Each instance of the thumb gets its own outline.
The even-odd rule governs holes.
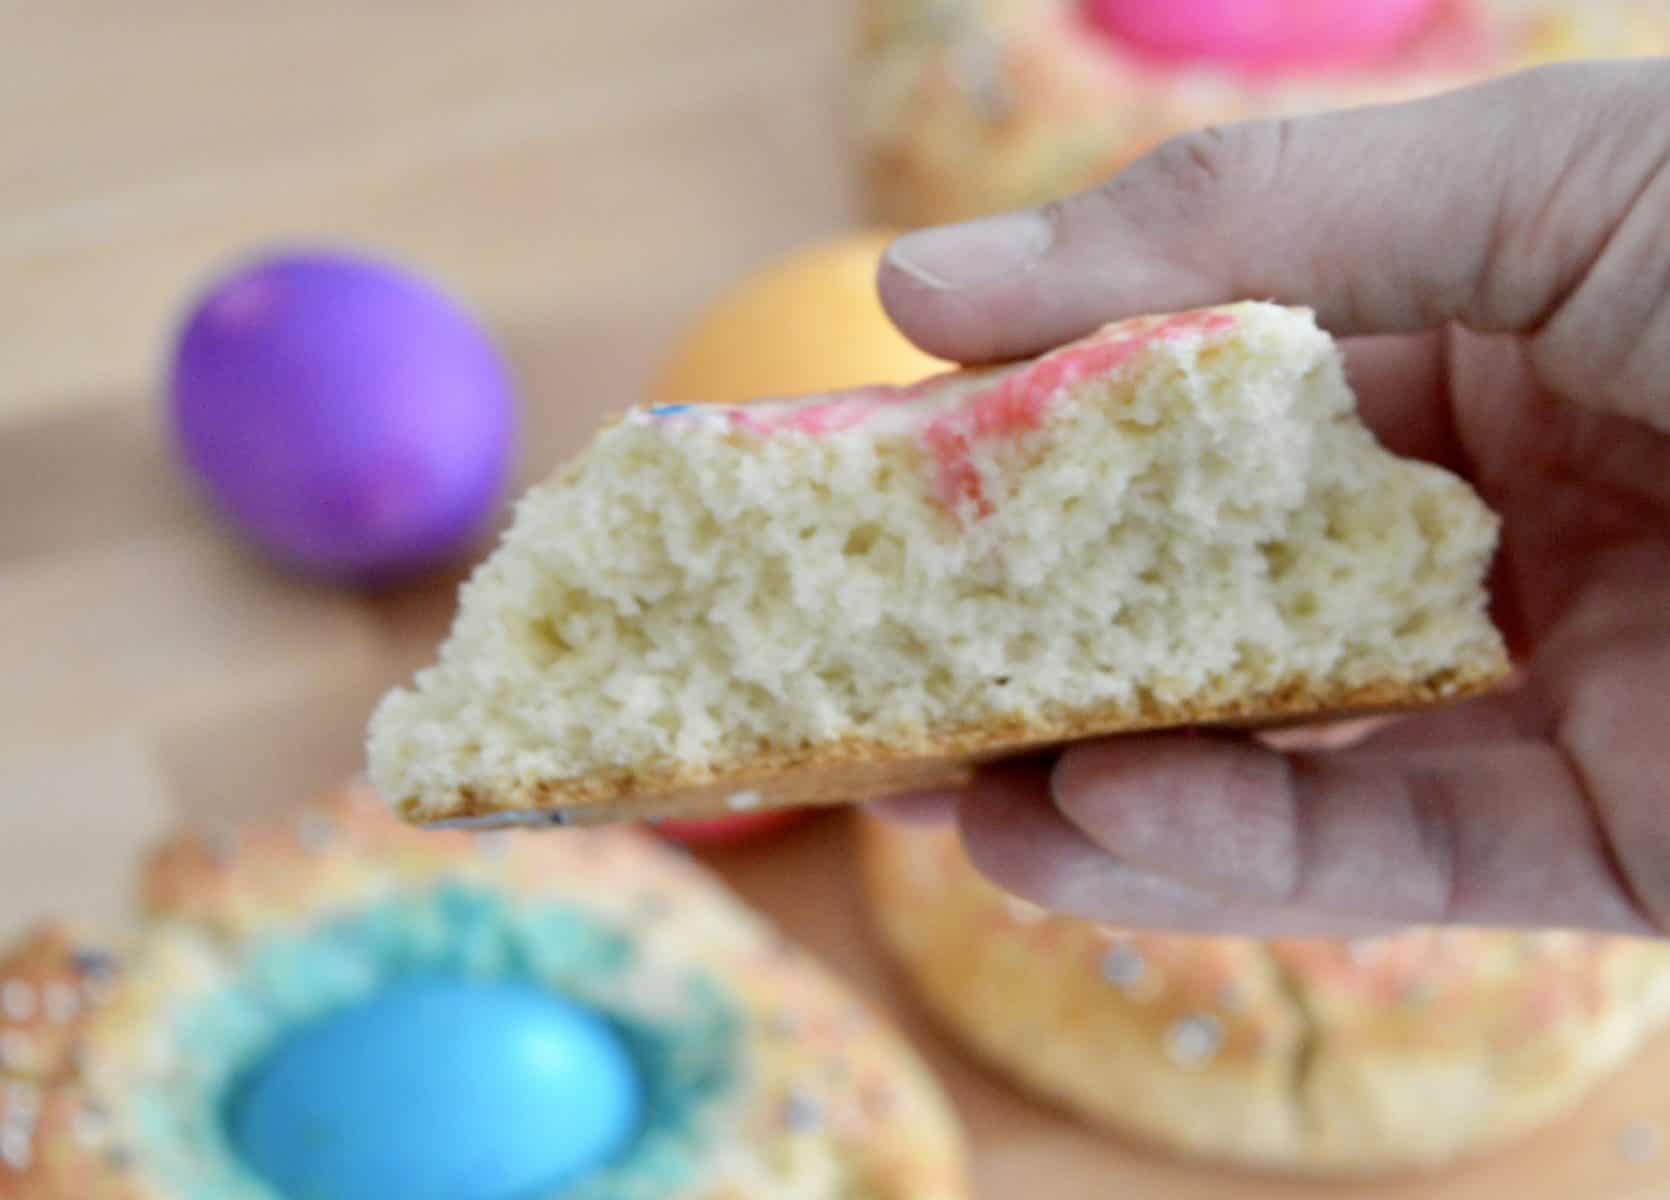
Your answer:
[[[963,362],[995,361],[1041,351],[1125,316],[1263,298],[1316,308],[1323,324],[1339,336],[1413,332],[1456,320],[1482,332],[1533,334],[1532,355],[1548,384],[1568,396],[1603,403],[1670,428],[1670,405],[1645,400],[1670,370],[1670,257],[1661,238],[1670,218],[1670,125],[1660,116],[1670,99],[1670,63],[1557,65],[1419,102],[1277,122],[1253,122],[1187,134],[1161,147],[1097,189],[1045,207],[906,235],[889,248],[878,277],[883,302],[901,330],[931,354]]]

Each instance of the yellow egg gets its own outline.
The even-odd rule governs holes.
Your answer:
[[[947,364],[915,348],[890,323],[875,292],[875,270],[892,235],[876,230],[845,235],[804,247],[746,277],[722,294],[680,338],[651,386],[651,403],[742,403],[752,399],[803,394],[878,383],[905,384],[947,369]]]

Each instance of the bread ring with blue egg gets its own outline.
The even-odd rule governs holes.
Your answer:
[[[357,784],[304,809],[296,819],[229,838],[181,836],[161,849],[145,874],[142,922],[119,946],[59,926],[44,927],[0,959],[0,1200],[635,1200],[959,1200],[967,1194],[960,1137],[943,1095],[907,1047],[827,973],[784,941],[687,856],[633,830],[474,834],[411,831]]]

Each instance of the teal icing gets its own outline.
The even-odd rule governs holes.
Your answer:
[[[602,1015],[621,1037],[644,1081],[644,1112],[634,1142],[615,1162],[547,1197],[505,1197],[509,1200],[629,1200],[669,1195],[691,1180],[703,1152],[705,1115],[736,1086],[742,1020],[719,980],[692,970],[670,976],[643,959],[631,937],[569,903],[521,902],[481,886],[446,882],[432,890],[398,895],[309,930],[274,934],[248,944],[233,982],[175,1015],[167,1030],[170,1070],[152,1078],[131,1097],[134,1151],[147,1173],[179,1200],[316,1200],[280,1195],[242,1163],[227,1133],[225,1114],[240,1082],[290,1030],[373,995],[391,980],[420,975],[534,982]]]

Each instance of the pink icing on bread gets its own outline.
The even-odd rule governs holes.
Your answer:
[[[973,459],[980,447],[1040,429],[1052,408],[1074,387],[1124,367],[1155,343],[1218,335],[1236,326],[1235,316],[1217,308],[1121,322],[1016,369],[998,370],[990,383],[968,388],[980,373],[954,372],[934,376],[907,387],[876,386],[797,400],[763,401],[754,405],[705,408],[680,405],[648,410],[645,417],[673,428],[716,415],[742,433],[760,437],[798,436],[820,438],[862,430],[883,414],[909,419],[934,468],[936,497],[948,511],[986,517],[993,511]]]
[[[982,517],[993,511],[971,457],[975,447],[985,442],[1013,437],[1039,428],[1050,409],[1071,387],[1121,367],[1154,342],[1220,333],[1234,326],[1235,318],[1219,310],[1180,314],[1159,320],[1127,322],[1040,360],[1024,370],[1001,379],[995,386],[966,396],[958,406],[929,420],[921,438],[937,463],[938,496],[946,508],[959,512],[966,504]]]

